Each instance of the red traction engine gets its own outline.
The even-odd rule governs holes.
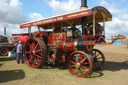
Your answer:
[[[31,26],[37,26],[39,30],[39,32],[35,33],[34,36],[29,39],[26,43],[24,52],[25,58],[25,60],[28,66],[32,68],[38,68],[44,66],[47,62],[52,64],[63,63],[67,63],[68,68],[71,74],[77,77],[82,77],[80,78],[87,77],[92,71],[93,70],[91,69],[96,70],[102,69],[105,62],[105,58],[102,52],[97,49],[93,49],[94,45],[99,42],[103,42],[104,41],[105,33],[105,21],[111,21],[112,16],[111,15],[108,11],[108,10],[103,7],[95,7],[91,9],[87,9],[72,13],[67,14],[42,20],[21,25],[20,28],[24,28],[28,26],[30,35],[31,37]],[[99,26],[98,22],[103,22],[103,26]],[[40,28],[42,28],[46,31],[40,31]],[[47,31],[47,29],[52,29],[51,31]],[[78,28],[81,27],[81,30]],[[93,22],[92,23],[92,24],[89,23]]]

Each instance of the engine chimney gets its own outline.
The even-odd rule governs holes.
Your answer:
[[[82,24],[82,35],[86,35],[88,33],[84,32],[86,31],[85,27],[87,23],[87,17],[82,17],[82,22],[81,20]],[[80,8],[81,10],[86,9],[88,8],[87,4],[87,0],[81,0],[81,7]]]
[[[87,0],[81,0],[81,5],[80,9],[82,10],[83,9],[87,9],[88,8],[87,4]]]
[[[6,35],[6,27],[4,27],[4,35]]]

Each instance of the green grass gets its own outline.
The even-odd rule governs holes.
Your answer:
[[[91,78],[79,78],[72,76],[67,68],[67,65],[57,65],[53,66],[51,65],[47,65],[42,68],[38,69],[34,69],[29,67],[25,64],[17,64],[16,62],[16,58],[10,58],[6,56],[0,56],[0,85],[104,85],[102,84],[107,85],[111,83],[112,82],[113,84],[113,81],[110,82],[110,83],[107,81],[109,81],[114,78],[116,78],[116,75],[113,74],[113,72],[107,70],[97,71],[93,71],[90,77]],[[105,84],[103,83],[105,82],[107,82],[109,83]]]
[[[82,81],[82,82],[86,81],[88,82],[94,80],[92,77],[92,79],[88,78],[78,78],[71,75],[67,68],[67,65],[57,65],[53,66],[51,65],[47,65],[42,68],[38,69],[29,68],[26,64],[18,64],[16,63],[16,59],[15,57],[11,58],[10,58],[6,56],[0,56],[0,83],[3,84],[7,84],[12,85],[17,84],[15,85],[19,84],[19,85],[23,83],[24,84],[31,85],[38,84],[42,84],[40,85],[44,84],[46,85],[53,84],[53,85],[58,83],[58,84],[62,85],[60,84],[74,84]],[[87,81],[88,80],[90,81]],[[22,83],[19,83],[20,82]]]

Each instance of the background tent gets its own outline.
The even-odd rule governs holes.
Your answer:
[[[123,43],[119,41],[115,41],[114,43],[113,41],[113,45],[123,45]]]

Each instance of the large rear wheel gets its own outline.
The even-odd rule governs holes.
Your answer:
[[[77,52],[73,52],[69,57],[68,64],[69,72],[70,70],[71,74],[77,77],[83,78],[86,77],[91,73],[92,69],[92,64],[90,59],[87,54],[81,51],[75,51]]]
[[[25,60],[28,66],[32,68],[38,68],[42,66],[46,63],[47,51],[47,47],[44,41],[38,38],[31,38],[26,42],[25,49],[25,53],[24,51],[25,55]]]

